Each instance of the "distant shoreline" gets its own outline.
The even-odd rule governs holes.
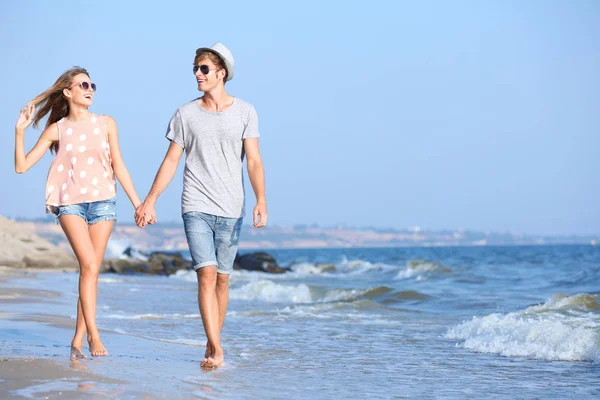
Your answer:
[[[278,226],[270,226],[264,229],[255,229],[250,225],[243,225],[239,247],[243,251],[250,250],[325,249],[374,248],[401,248],[519,246],[574,245],[589,245],[594,246],[600,243],[600,235],[537,235],[487,232],[463,230],[425,230],[418,227],[403,229],[349,228],[344,226],[332,227],[319,227],[314,225]],[[182,224],[173,222],[161,223],[140,230],[134,223],[117,223],[112,236],[110,245],[114,247],[111,255],[120,254],[128,246],[147,251],[186,251],[188,248]],[[15,221],[23,229],[36,234],[69,252],[69,246],[61,229],[54,221],[34,219],[19,219]]]

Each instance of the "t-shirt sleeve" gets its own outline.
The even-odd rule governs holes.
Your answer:
[[[179,113],[179,109],[173,116],[169,124],[166,135],[166,138],[174,142],[183,148],[185,148],[185,142],[184,127],[180,112]]]
[[[258,130],[258,117],[255,109],[252,105],[249,113],[248,120],[243,135],[242,139],[253,138],[257,138],[261,136]]]

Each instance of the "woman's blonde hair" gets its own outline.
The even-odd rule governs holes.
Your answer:
[[[64,89],[69,89],[72,85],[72,79],[79,74],[84,74],[89,77],[87,70],[81,67],[74,66],[62,74],[51,87],[37,96],[30,102],[35,106],[37,110],[33,120],[33,125],[37,128],[40,121],[49,113],[45,128],[65,117],[69,114],[69,104],[63,93]],[[50,147],[51,152],[56,153],[59,144],[55,141]]]

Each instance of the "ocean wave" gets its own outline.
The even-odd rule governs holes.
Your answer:
[[[294,285],[285,285],[276,283],[269,280],[260,280],[246,283],[240,287],[230,289],[230,298],[240,300],[259,300],[267,302],[275,302],[308,303],[312,302],[312,296],[309,288],[306,284]]]
[[[289,318],[330,319],[352,323],[371,325],[396,325],[404,323],[401,319],[386,317],[376,310],[389,312],[387,308],[367,299],[362,299],[350,303],[346,302],[308,304],[287,306],[280,309],[270,311],[264,310],[253,314],[257,316],[268,314],[285,319]],[[409,311],[403,310],[395,309],[392,311]]]
[[[556,295],[543,304],[531,306],[522,311],[505,314],[496,313],[483,317],[475,317],[452,328],[446,333],[445,338],[464,340],[462,347],[479,352],[499,354],[505,356],[520,356],[548,360],[579,361],[600,361],[600,306],[598,302],[600,295],[583,294],[571,295]]]
[[[354,302],[362,300],[371,300],[385,304],[390,304],[405,301],[417,301],[426,300],[431,297],[426,294],[411,290],[401,291],[395,291],[392,287],[382,286],[369,288],[355,289],[342,288],[326,290],[320,287],[312,287],[304,284],[292,285],[279,284],[269,280],[260,280],[247,283],[237,288],[231,288],[230,297],[237,300],[256,300],[274,303],[291,303],[296,304]]]
[[[363,260],[348,260],[344,258],[341,262],[335,263],[319,263],[303,262],[290,265],[290,272],[281,275],[282,277],[289,276],[297,277],[318,275],[329,278],[344,277],[375,273],[379,274],[384,273],[392,273],[400,269],[400,266],[381,263],[373,263]]]
[[[451,273],[451,269],[435,262],[422,259],[415,259],[407,262],[406,268],[398,272],[396,279],[415,279],[418,281],[429,279],[433,277]]]
[[[335,272],[336,268],[335,264],[314,263],[306,262],[301,263],[293,264],[290,268],[292,272],[301,275],[315,275],[333,272]]]
[[[322,298],[318,299],[318,302],[345,302],[366,299],[380,301],[386,304],[389,304],[403,301],[418,300],[426,300],[430,298],[430,296],[426,294],[411,290],[401,291],[395,291],[393,288],[385,286],[363,289],[334,289],[327,292]]]
[[[336,265],[336,271],[342,274],[349,275],[357,275],[376,272],[378,273],[382,273],[394,271],[399,269],[399,266],[382,263],[372,263],[368,261],[360,260],[348,260],[344,259],[344,260]]]
[[[600,310],[600,295],[594,294],[581,293],[571,296],[564,294],[556,294],[548,301],[540,305],[531,306],[525,311],[531,313],[533,312],[538,313],[550,311],[567,311],[571,310],[576,311],[589,311]]]

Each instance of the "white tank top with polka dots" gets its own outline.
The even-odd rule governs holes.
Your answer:
[[[94,202],[108,199],[116,196],[116,184],[113,170],[107,131],[104,116],[91,114],[89,119],[78,121],[69,121],[64,118],[57,122],[59,135],[58,148],[55,159],[52,163],[48,175],[46,187],[46,212],[55,212],[57,206]]]

